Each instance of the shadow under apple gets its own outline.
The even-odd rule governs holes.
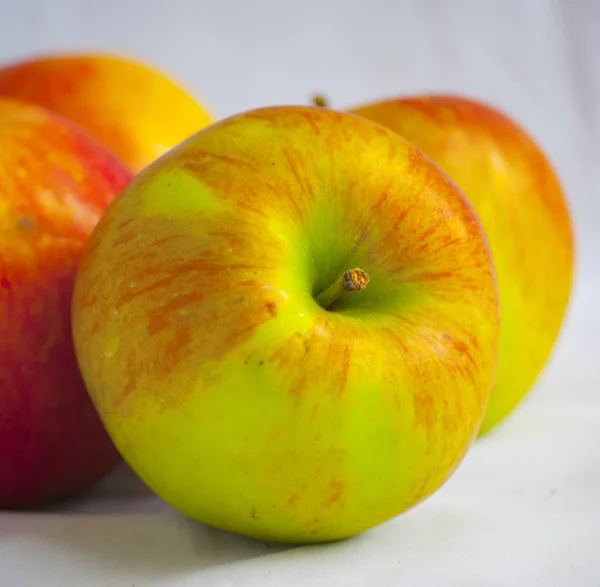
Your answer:
[[[290,546],[263,543],[212,528],[185,517],[153,494],[127,467],[122,466],[83,496],[52,504],[36,511],[4,513],[0,533],[0,543],[21,560],[37,561],[35,568],[26,570],[26,576],[32,581],[37,573],[45,580],[49,569],[69,585],[69,575],[81,577],[83,567],[86,575],[113,578],[133,584],[150,576],[160,584],[162,580],[289,549]]]

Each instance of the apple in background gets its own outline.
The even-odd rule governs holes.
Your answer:
[[[106,474],[120,459],[102,425],[86,392],[76,361],[71,337],[70,305],[76,269],[83,247],[98,219],[111,200],[131,179],[129,170],[102,145],[74,124],[37,107],[0,98],[0,506],[0,510],[33,506],[83,490]]]
[[[12,97],[37,104],[76,122],[105,144],[136,173],[170,148],[211,123],[207,113],[186,91],[160,72],[143,64],[116,56],[105,55],[65,54],[66,55],[41,56],[18,62],[6,64],[0,70],[0,95]]]
[[[492,259],[479,221],[459,190],[435,165],[396,134],[357,116],[314,108],[288,106],[253,110],[225,119],[185,141],[141,173],[110,206],[91,237],[78,270],[72,308],[75,349],[89,393],[119,451],[147,485],[178,510],[209,525],[259,539],[293,543],[320,542],[349,537],[402,513],[438,489],[457,467],[475,437],[491,391],[499,335],[497,291]]]
[[[398,133],[435,161],[458,185],[474,207],[485,229],[493,254],[499,282],[501,325],[501,346],[495,383],[480,434],[487,432],[500,422],[515,408],[530,389],[546,363],[559,333],[567,308],[573,281],[574,251],[572,228],[567,203],[555,172],[546,157],[530,136],[513,121],[493,107],[472,99],[455,96],[432,95],[408,97],[377,102],[353,109],[354,113],[381,124]]]

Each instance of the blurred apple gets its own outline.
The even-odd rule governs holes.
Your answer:
[[[351,536],[406,511],[439,488],[460,463],[478,430],[491,390],[499,337],[496,280],[490,253],[479,221],[459,190],[435,165],[396,134],[357,116],[312,108],[272,107],[233,115],[185,141],[141,173],[108,208],[90,240],[78,272],[73,301],[73,330],[76,351],[88,390],[117,447],[139,476],[160,496],[187,515],[214,526],[261,539],[288,542],[319,542]]]
[[[499,280],[502,325],[501,346],[495,385],[481,430],[484,434],[510,414],[531,388],[548,360],[564,319],[572,287],[574,264],[574,243],[568,205],[555,171],[537,144],[519,125],[492,106],[468,98],[434,95],[407,97],[377,102],[353,109],[352,112],[388,127],[414,144],[446,171],[463,191],[479,215],[490,242]]]
[[[209,115],[188,93],[159,71],[141,63],[115,56],[105,55],[66,54],[53,56],[40,56],[0,67],[0,95],[17,98],[37,104],[76,122],[105,144],[136,173],[173,146],[210,123]]]
[[[0,506],[3,510],[33,506],[83,490],[106,474],[120,459],[103,427],[86,392],[75,358],[71,337],[70,304],[75,273],[83,247],[100,216],[112,199],[131,179],[129,170],[102,145],[74,124],[40,108],[0,98]]]

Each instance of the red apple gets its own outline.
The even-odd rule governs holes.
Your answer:
[[[82,490],[103,476],[118,462],[119,458],[96,413],[85,389],[75,358],[70,329],[70,305],[75,273],[82,250],[100,216],[113,198],[131,179],[130,172],[113,154],[79,127],[43,109],[0,97],[0,509],[11,509],[32,506]]]

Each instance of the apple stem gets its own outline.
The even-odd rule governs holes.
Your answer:
[[[329,102],[324,96],[320,94],[317,94],[313,96],[312,101],[313,105],[318,107],[325,108],[329,108]]]
[[[330,286],[315,297],[315,301],[324,309],[329,309],[335,301],[347,292],[364,290],[370,282],[370,277],[366,272],[359,268],[355,268],[347,271],[343,274]]]

